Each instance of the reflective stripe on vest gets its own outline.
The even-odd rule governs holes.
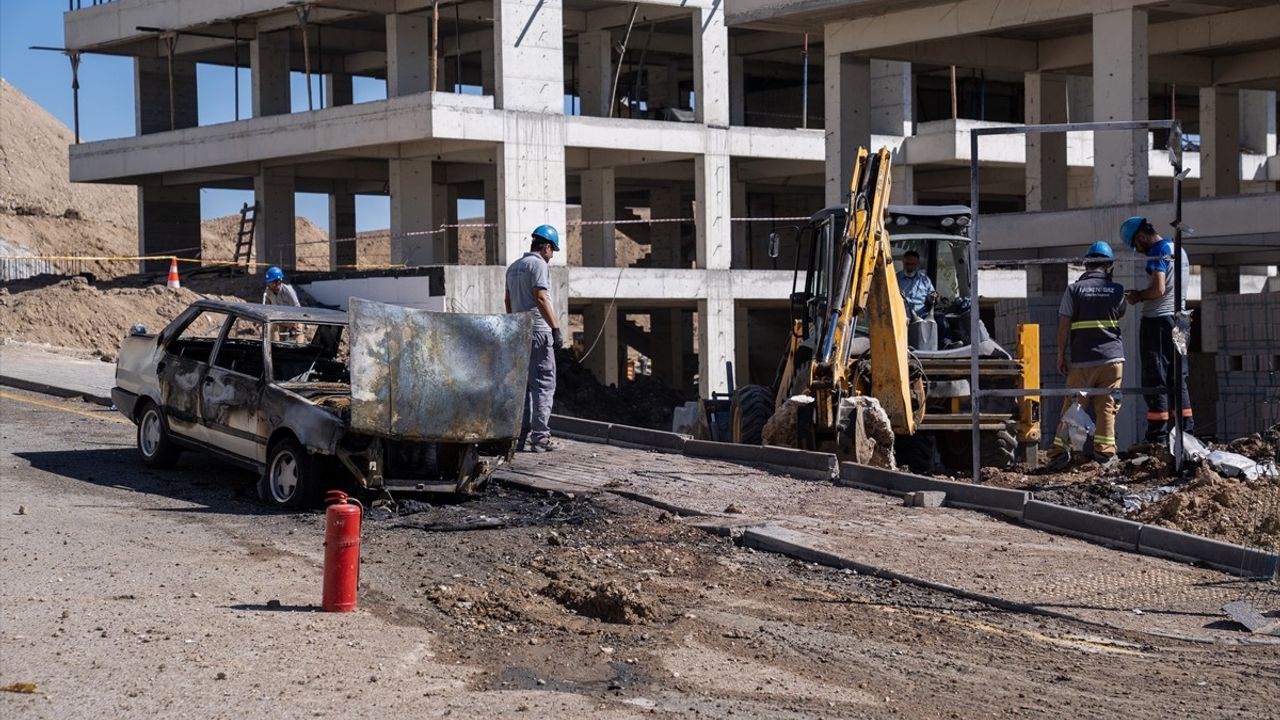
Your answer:
[[[1114,329],[1120,327],[1120,320],[1094,320],[1092,321],[1084,321],[1072,322],[1070,326],[1070,330],[1099,329]]]

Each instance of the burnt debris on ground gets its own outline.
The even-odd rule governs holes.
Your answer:
[[[591,371],[581,364],[572,350],[561,349],[556,352],[557,382],[554,407],[555,412],[587,419],[661,430],[670,430],[674,408],[678,407],[688,400],[683,393],[670,387],[652,376],[639,375],[633,380],[622,379],[618,385],[603,385]]]

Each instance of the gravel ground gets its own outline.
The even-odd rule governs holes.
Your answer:
[[[1276,717],[1274,690],[1280,682],[1280,647],[1195,644],[1002,611],[950,596],[752,552],[691,528],[653,508],[614,498],[571,499],[498,487],[479,500],[371,511],[364,534],[361,611],[346,615],[318,614],[322,521],[320,514],[266,514],[249,499],[253,477],[191,454],[170,472],[145,472],[133,456],[133,427],[91,406],[0,390],[0,609],[0,685],[35,683],[35,694],[0,692],[0,715],[7,717],[442,717],[467,713],[482,717],[1083,717]]]

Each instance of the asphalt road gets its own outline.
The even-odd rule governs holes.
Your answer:
[[[134,457],[132,425],[100,407],[0,389],[0,687],[34,682],[35,693],[0,692],[0,716],[45,718],[220,717],[690,717],[1277,717],[1280,648],[1197,644],[1011,613],[941,594],[754,553],[686,526],[655,509],[615,498],[576,499],[497,488],[476,501],[416,506],[411,513],[371,512],[364,535],[361,610],[345,616],[319,613],[323,521],[319,513],[266,514],[252,498],[253,476],[189,453],[173,471],[147,472]]]

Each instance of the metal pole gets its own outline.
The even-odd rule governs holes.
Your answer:
[[[1181,132],[1169,132],[1169,142],[1178,143],[1179,147],[1170,152],[1175,177],[1174,192],[1175,213],[1174,228],[1174,248],[1173,277],[1175,331],[1181,332],[1179,325],[1183,310],[1182,265],[1182,238],[1183,234],[1182,213],[1182,170],[1180,158]],[[1183,477],[1185,460],[1183,435],[1184,431],[1182,396],[1184,386],[1183,369],[1186,358],[1174,343],[1173,382],[1173,400],[1175,436],[1174,458],[1176,477]],[[1190,338],[1185,336],[1184,343],[1189,342]]]
[[[610,96],[609,111],[608,117],[613,117],[616,100],[616,95],[621,72],[622,64],[638,10],[639,4],[633,4],[633,6],[621,46],[615,70],[615,75]]]
[[[166,33],[163,38],[166,48],[169,102],[169,109],[170,127],[171,131],[176,129],[175,95],[173,67],[173,61],[177,37],[177,33]]]
[[[461,92],[463,83],[462,46],[460,31],[460,3],[454,5],[455,11],[455,71],[456,75],[455,82],[455,92]]]
[[[81,143],[79,108],[79,91],[78,70],[80,63],[80,51],[72,50],[67,53],[70,60],[72,75],[73,105],[73,118],[75,142],[77,145]]]
[[[803,41],[802,60],[802,129],[807,129],[808,125],[808,116],[809,76],[809,35],[805,32]]]
[[[979,206],[979,135],[971,132],[970,140],[971,172],[970,204],[971,208],[970,237],[968,258],[969,294],[971,298],[970,317],[970,387],[971,409],[971,456],[972,482],[978,483],[981,478],[980,382],[979,365],[980,324],[979,311],[980,300],[978,267],[979,259],[979,236],[978,232]]]
[[[309,35],[307,22],[311,7],[309,3],[305,3],[295,6],[303,41],[304,59],[304,70],[307,92],[308,111],[314,110],[313,99],[312,78],[309,51]]]
[[[438,73],[439,39],[438,35],[439,27],[439,0],[434,0],[432,12],[431,57],[431,71],[432,75],[431,86],[431,90],[433,93],[438,91]]]
[[[951,118],[954,122],[958,117],[957,88],[956,65],[950,65],[950,89],[951,111]]]

